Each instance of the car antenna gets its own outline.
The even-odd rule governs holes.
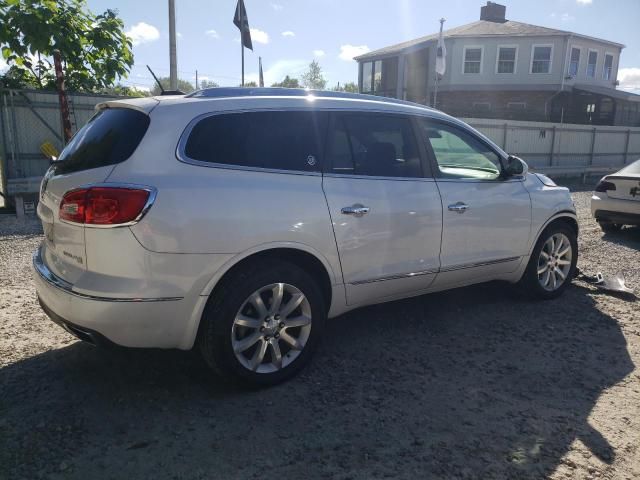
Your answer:
[[[147,68],[153,77],[155,81],[159,87],[161,92],[161,95],[185,95],[185,93],[179,90],[165,90],[160,82],[152,70],[149,66],[150,65],[146,65]]]

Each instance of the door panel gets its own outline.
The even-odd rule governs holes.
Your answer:
[[[365,303],[374,298],[381,298],[425,289],[433,282],[439,265],[442,218],[442,207],[436,184],[432,179],[380,179],[354,176],[326,175],[323,180],[323,185],[333,223],[349,305]],[[370,212],[360,216],[342,213],[342,208],[358,204],[368,207]]]

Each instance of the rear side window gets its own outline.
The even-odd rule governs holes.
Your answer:
[[[309,111],[265,111],[212,115],[201,120],[192,128],[184,148],[184,153],[190,159],[205,162],[250,167],[313,172],[322,170],[320,164],[322,139],[326,130],[327,114],[323,112]]]
[[[55,174],[63,174],[112,165],[123,162],[131,156],[146,133],[150,120],[147,115],[139,111],[126,108],[109,108],[100,111],[90,119],[88,123],[75,134],[62,152],[59,158],[54,164]]]
[[[370,176],[395,177],[422,177],[422,172],[419,153],[410,119],[395,115],[377,114],[353,114],[337,115],[330,141],[330,154],[333,172],[337,173]]]

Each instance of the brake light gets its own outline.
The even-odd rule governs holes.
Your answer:
[[[123,187],[91,187],[70,191],[64,195],[59,208],[59,218],[69,222],[93,225],[115,225],[124,224],[136,220],[143,211],[150,197],[150,191],[146,189]]]
[[[616,190],[616,186],[614,183],[607,181],[603,179],[596,185],[595,190],[597,192],[601,192],[614,191]]]

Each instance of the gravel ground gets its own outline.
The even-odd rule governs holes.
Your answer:
[[[268,390],[245,392],[217,381],[193,352],[100,350],[79,342],[49,321],[37,305],[29,268],[30,256],[42,237],[36,222],[20,223],[8,217],[0,219],[0,470],[0,479],[27,478],[239,478],[290,477],[354,479],[387,478],[640,478],[640,369],[640,303],[606,295],[578,280],[559,300],[533,304],[507,295],[505,284],[487,284],[358,310],[329,322],[327,336],[310,367],[290,382]],[[640,228],[604,236],[590,217],[588,192],[574,193],[581,225],[579,266],[588,272],[625,270],[629,284],[640,288]]]

